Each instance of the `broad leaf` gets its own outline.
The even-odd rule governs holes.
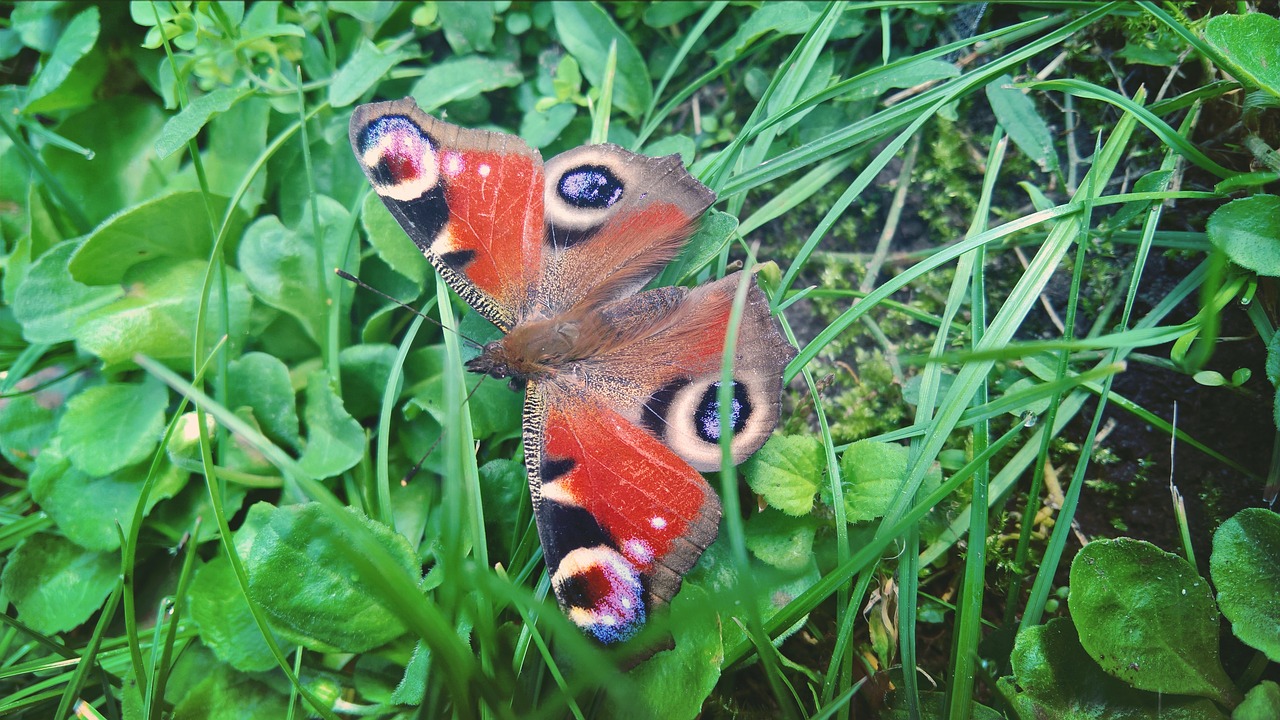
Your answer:
[[[324,652],[362,652],[391,641],[406,632],[400,618],[386,606],[378,593],[359,579],[350,539],[344,537],[341,527],[317,504],[270,508],[268,521],[259,528],[245,564],[250,576],[250,598],[261,606],[281,633],[309,648]],[[358,518],[368,531],[395,559],[408,581],[418,583],[418,564],[406,540],[386,527],[362,516]]]
[[[1230,260],[1240,266],[1266,276],[1280,276],[1280,196],[1270,195],[1256,195],[1251,197],[1234,200],[1214,211],[1207,222],[1206,231],[1211,242],[1226,254]]]
[[[104,476],[147,459],[156,450],[164,425],[164,414],[168,398],[167,388],[157,380],[148,378],[142,384],[112,383],[89,388],[71,398],[59,425],[59,437],[66,456],[77,469],[91,476]]]
[[[1146,542],[1124,538],[1091,542],[1072,560],[1070,608],[1079,633],[1081,645],[1106,672],[1137,688],[1163,693],[1205,696],[1228,706],[1235,691],[1219,660],[1219,618],[1210,587],[1184,559],[1162,551]]]
[[[743,465],[741,471],[753,491],[763,496],[768,504],[790,515],[799,516],[809,513],[812,509],[816,492],[823,476],[824,462],[822,445],[814,436],[775,436],[769,439],[764,446]]]
[[[639,117],[648,110],[652,100],[652,87],[645,60],[627,35],[620,30],[609,15],[597,3],[554,3],[553,8],[556,27],[561,43],[580,63],[583,73],[595,88],[602,87],[611,42],[617,44],[617,57],[613,91],[613,105],[634,117]]]
[[[1265,654],[1274,662],[1280,662],[1280,515],[1263,508],[1247,508],[1223,523],[1215,533],[1210,561],[1211,576],[1218,591],[1218,605],[1222,612],[1232,623],[1233,632],[1239,640]]]
[[[38,632],[50,634],[68,631],[84,623],[101,605],[120,579],[119,559],[116,554],[95,552],[83,549],[63,537],[46,534],[36,534],[24,538],[9,556],[0,579],[5,594],[18,610],[18,619]]]
[[[306,405],[304,414],[307,430],[306,447],[299,461],[301,468],[314,478],[321,479],[334,476],[354,466],[365,455],[366,443],[363,429],[344,408],[342,400],[335,395],[329,383],[327,374],[320,369],[309,376],[306,391]]]

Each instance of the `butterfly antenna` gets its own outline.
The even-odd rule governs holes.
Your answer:
[[[438,320],[421,312],[417,309],[364,282],[364,281],[340,268],[335,268],[335,272],[338,276],[380,296],[419,316],[445,330],[450,330],[463,340],[469,343],[476,349],[483,349],[483,344],[463,334],[458,330],[447,328]]]
[[[436,439],[415,464],[404,476],[401,481],[402,486],[406,484],[418,473],[428,457],[433,453],[442,441],[444,432],[442,427],[442,432],[438,435]],[[468,403],[488,376],[482,376],[478,381],[468,392],[464,401],[464,404]]]

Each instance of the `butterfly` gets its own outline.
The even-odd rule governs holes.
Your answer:
[[[740,281],[751,283],[734,354],[730,409],[733,462],[742,462],[764,444],[779,420],[783,368],[797,353],[783,338],[762,290],[739,273],[690,289],[675,287],[644,288],[681,250],[716,196],[687,172],[677,156],[651,158],[608,144],[577,147],[546,161],[517,136],[459,127],[431,117],[409,99],[360,105],[352,114],[349,133],[354,153],[377,194],[451,289],[505,334],[467,363],[467,368],[524,388],[523,443],[534,514],[552,587],[561,609],[580,628],[607,646],[631,639],[679,590],[683,577],[718,534],[720,500],[699,472],[720,469],[722,357],[734,295]]]

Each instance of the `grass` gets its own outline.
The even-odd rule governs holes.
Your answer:
[[[0,312],[0,543],[6,611],[0,637],[0,714],[18,717],[865,717],[1032,717],[1077,712],[1095,686],[1108,708],[1220,717],[1274,689],[1276,649],[1249,624],[1274,619],[1275,578],[1262,571],[1280,520],[1222,493],[1227,476],[1257,495],[1280,465],[1264,442],[1249,456],[1211,422],[1178,426],[1153,392],[1123,385],[1137,364],[1191,389],[1206,369],[1241,382],[1202,391],[1235,394],[1247,437],[1275,438],[1272,420],[1255,411],[1275,394],[1275,376],[1232,372],[1278,353],[1273,313],[1254,298],[1270,263],[1229,246],[1205,225],[1265,202],[1272,176],[1245,173],[1251,158],[1213,146],[1200,127],[1237,120],[1237,93],[1252,93],[1240,147],[1276,146],[1272,77],[1252,67],[1228,20],[1215,25],[1151,3],[1047,3],[991,7],[977,36],[939,43],[952,8],[896,3],[712,4],[153,4],[78,6],[20,3],[0,25],[7,61],[0,153],[4,266]],[[522,132],[546,153],[603,139],[654,154],[679,152],[739,227],[715,217],[665,277],[690,286],[755,261],[788,339],[796,344],[779,435],[748,463],[711,477],[726,510],[719,536],[651,632],[677,644],[630,671],[579,633],[551,602],[523,472],[518,396],[463,372],[467,338],[494,332],[440,283],[369,192],[347,146],[346,123],[354,103],[410,95],[459,122]],[[1176,476],[1157,496],[1096,460],[1117,420],[1152,436],[1143,463],[1175,447],[1208,481]],[[1078,564],[1079,539],[1121,518],[1091,506],[1090,485],[1131,488],[1179,538],[1174,546],[1098,538]],[[1115,647],[1124,619],[1104,610],[1166,596],[1132,646]],[[340,265],[440,321],[439,329],[332,276]],[[1134,569],[1155,564],[1217,593],[1187,599]],[[1093,582],[1092,567],[1129,579],[1063,608],[1063,587]],[[1162,278],[1158,261],[1173,255],[1188,272]]]

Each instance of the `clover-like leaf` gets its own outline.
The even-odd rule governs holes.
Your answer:
[[[742,466],[742,473],[753,491],[763,496],[769,505],[793,516],[805,515],[812,510],[815,495],[823,475],[824,465],[823,450],[820,441],[809,435],[797,436],[774,436]]]

